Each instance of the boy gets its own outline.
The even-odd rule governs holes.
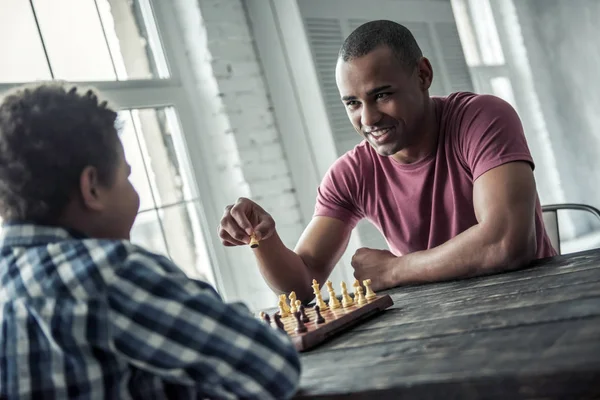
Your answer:
[[[0,216],[5,222],[0,233],[0,398],[222,398],[288,398],[296,391],[300,370],[299,358],[287,335],[256,319],[241,304],[225,304],[211,286],[203,282],[190,280],[169,260],[131,244],[128,237],[139,207],[139,196],[127,178],[130,172],[115,126],[117,115],[90,90],[83,94],[58,84],[42,84],[29,88],[20,88],[5,97],[0,106]]]

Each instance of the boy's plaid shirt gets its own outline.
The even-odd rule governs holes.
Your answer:
[[[224,303],[210,285],[189,279],[167,258],[153,254],[125,241],[87,239],[65,229],[23,224],[5,224],[0,234],[0,398],[18,399],[73,398],[91,399],[152,398],[287,398],[292,396],[298,384],[300,368],[299,358],[287,335],[270,327],[251,315],[245,305]]]

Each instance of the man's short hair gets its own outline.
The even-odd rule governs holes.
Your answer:
[[[402,64],[409,68],[415,67],[422,56],[422,52],[410,30],[404,26],[395,22],[386,20],[378,20],[368,22],[358,27],[347,37],[342,46],[339,53],[339,57],[345,62],[361,57],[381,46],[386,46],[390,48]]]
[[[52,82],[20,87],[5,95],[0,104],[0,217],[8,221],[25,221],[37,223],[55,223],[73,196],[79,191],[81,174],[87,166],[94,166],[97,170],[100,183],[112,185],[118,161],[118,136],[115,124],[118,114],[108,107],[106,102],[99,102],[97,94],[91,89],[79,94],[77,87]]]

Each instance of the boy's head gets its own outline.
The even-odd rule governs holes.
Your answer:
[[[139,208],[139,197],[128,178],[130,172],[115,125],[117,113],[108,107],[106,102],[99,102],[96,94],[91,89],[81,94],[76,87],[53,83],[47,83],[29,87],[21,87],[5,95],[0,104],[0,216],[6,221],[25,222],[61,226],[77,230],[91,237],[102,238],[127,239]]]

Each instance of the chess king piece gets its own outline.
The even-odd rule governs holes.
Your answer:
[[[301,314],[300,311],[296,311],[294,314],[295,319],[296,317],[297,326],[295,330],[296,333],[302,333],[307,332],[307,328],[301,318]]]
[[[368,301],[369,300],[373,299],[378,296],[376,294],[371,288],[371,279],[367,279],[363,281],[363,285],[364,285],[366,289],[365,297]]]
[[[279,309],[279,315],[283,318],[289,316],[289,312],[286,306],[285,301],[280,298],[278,307]]]
[[[313,285],[312,285],[316,299],[316,303],[320,308],[320,309],[324,311],[328,309],[327,305],[323,299],[320,290],[318,282],[314,279],[313,280]]]
[[[353,300],[351,296],[348,293],[347,287],[345,282],[341,281],[342,299],[342,305],[345,309],[353,304]]]
[[[357,287],[358,295],[357,293],[358,298],[357,303],[359,305],[363,305],[368,303],[363,293],[364,291],[363,287],[359,286]]]
[[[332,284],[332,282],[328,280],[326,283],[330,299],[329,302],[329,306],[332,310],[341,308],[341,304],[339,300],[337,298],[334,290]]]
[[[290,304],[290,311],[293,315],[297,310],[296,301],[296,295],[294,291],[293,291],[289,294]]]
[[[286,296],[285,294],[281,294],[279,297],[282,304],[287,314],[289,314],[291,310],[290,309],[288,305],[286,300]]]

